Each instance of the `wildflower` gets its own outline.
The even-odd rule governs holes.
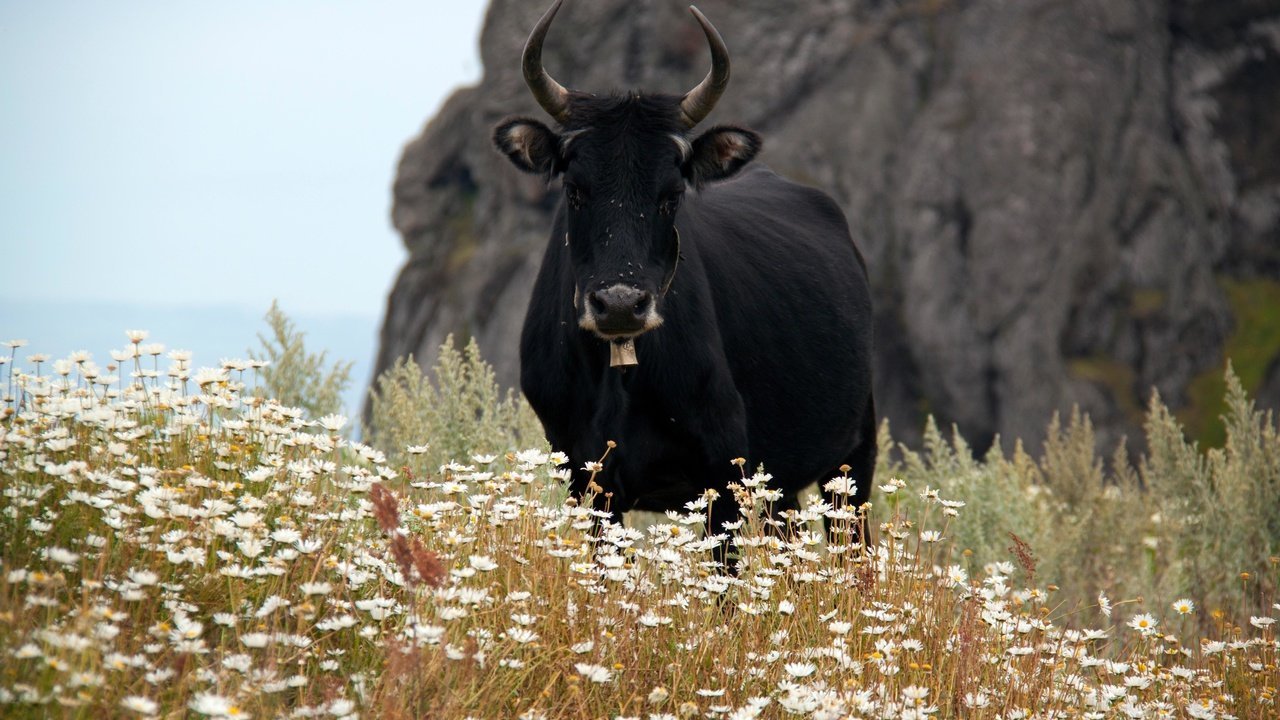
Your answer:
[[[289,544],[293,544],[301,539],[301,534],[298,530],[291,528],[281,528],[274,531],[270,534],[270,538],[277,543]]]
[[[1198,720],[1212,720],[1218,717],[1213,700],[1202,699],[1188,704],[1185,709],[1189,716]]]
[[[1263,617],[1251,616],[1250,620],[1250,624],[1259,629],[1267,629],[1277,621],[1273,618],[1264,616]]]
[[[250,511],[239,511],[228,518],[233,524],[242,529],[251,529],[262,525],[263,519],[260,514]]]
[[[145,697],[134,695],[130,695],[122,699],[121,706],[128,710],[146,715],[151,715],[155,714],[158,708],[157,703]]]
[[[228,699],[212,693],[197,693],[194,699],[187,705],[190,709],[199,714],[222,717],[248,717]]]
[[[348,418],[339,414],[329,414],[323,416],[316,421],[320,427],[332,433],[340,431],[348,422]]]
[[[651,691],[647,697],[647,702],[651,705],[661,705],[671,696],[668,690],[661,686],[655,686]]]
[[[506,633],[508,638],[519,644],[527,644],[536,641],[539,637],[536,632],[520,627],[510,628]]]
[[[469,563],[471,567],[482,572],[488,572],[496,569],[500,566],[490,558],[492,557],[482,555],[471,555],[469,558]]]
[[[252,658],[245,654],[240,653],[224,657],[221,664],[226,668],[243,673],[248,673],[252,666]]]
[[[182,640],[191,640],[200,637],[203,632],[203,624],[183,615],[177,615],[174,619],[174,628],[169,635],[172,642],[176,643]]]
[[[696,694],[703,697],[722,697],[726,691],[723,687],[719,689],[699,689],[695,691]]]
[[[656,627],[660,625],[667,625],[672,622],[672,618],[664,616],[657,615],[651,611],[648,611],[636,619],[640,624],[649,627]]]
[[[158,686],[164,684],[177,673],[171,668],[165,668],[149,672],[144,675],[144,680],[150,684]]]
[[[1186,615],[1194,612],[1195,606],[1191,599],[1183,598],[1176,601],[1172,604],[1172,609],[1180,615]]]
[[[39,647],[33,643],[27,643],[14,652],[14,657],[20,659],[26,659],[40,657],[42,653]]]
[[[196,373],[194,380],[197,385],[203,388],[207,386],[219,383],[225,383],[228,379],[228,375],[226,370],[221,368],[200,368]]]
[[[929,692],[929,688],[914,685],[910,685],[902,689],[903,697],[909,701],[913,705],[922,705]]]
[[[1137,689],[1144,689],[1150,686],[1152,679],[1150,676],[1126,676],[1124,679],[1124,683],[1125,687]]]
[[[844,621],[833,621],[828,624],[828,628],[834,635],[847,635],[850,631],[852,627],[852,623]]]
[[[591,652],[594,648],[594,642],[589,640],[582,642],[570,646],[570,650],[577,654],[585,654]]]
[[[1128,623],[1129,627],[1137,630],[1146,635],[1154,633],[1158,621],[1151,615],[1146,613],[1142,613],[1134,616]]]
[[[329,582],[307,582],[299,585],[299,589],[305,596],[317,595],[321,596],[329,594],[333,588]]]
[[[784,615],[792,615],[796,609],[794,605],[790,600],[783,599],[778,603],[777,612]]]
[[[135,345],[147,339],[149,335],[148,331],[144,330],[126,330],[125,333],[130,342]]]
[[[50,560],[57,563],[68,566],[76,565],[81,557],[78,554],[66,549],[59,547],[50,547],[42,553]]]
[[[950,586],[961,585],[967,583],[968,579],[967,572],[959,565],[952,565],[947,569],[946,577]]]
[[[585,677],[591,682],[601,684],[610,682],[613,678],[613,673],[609,669],[599,665],[586,663],[578,663],[574,665],[578,673]]]
[[[516,460],[518,464],[529,466],[533,466],[544,465],[549,461],[550,457],[539,449],[528,449],[516,452]]]
[[[269,636],[264,633],[248,633],[241,636],[240,640],[246,647],[253,648],[262,648],[266,646],[269,640]]]
[[[277,595],[272,595],[265,599],[259,610],[255,612],[255,617],[259,618],[263,618],[269,615],[281,607],[287,606],[292,603]]]
[[[1109,618],[1111,617],[1112,610],[1112,606],[1107,596],[1100,591],[1097,597],[1099,608],[1103,615]]]
[[[265,549],[265,544],[261,539],[255,538],[244,538],[236,542],[238,548],[245,557],[252,559],[258,557]]]
[[[851,477],[839,476],[829,480],[823,485],[823,489],[830,493],[847,496],[852,495],[856,493],[856,485]]]
[[[816,664],[805,662],[792,662],[784,665],[784,669],[791,677],[798,678],[803,678],[813,674],[816,670]]]
[[[336,617],[328,618],[317,623],[316,628],[321,631],[326,632],[348,628],[352,627],[357,624],[357,620],[351,615],[344,614]],[[263,636],[263,643],[257,647],[264,647],[266,638],[267,637]]]
[[[468,616],[468,612],[465,608],[461,607],[446,606],[438,609],[437,614],[440,619],[446,622]]]
[[[755,497],[764,502],[769,503],[775,503],[781,500],[783,496],[782,490],[777,489],[765,488],[755,492]]]
[[[327,712],[334,717],[342,717],[350,715],[355,712],[356,707],[353,701],[344,698],[332,701],[327,708]]]

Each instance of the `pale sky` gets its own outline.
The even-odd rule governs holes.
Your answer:
[[[481,0],[217,0],[0,0],[0,305],[7,299],[137,303],[239,307],[260,315],[275,297],[289,313],[379,315],[404,251],[389,222],[390,189],[401,147],[418,132],[451,90],[480,77],[477,43],[485,3]]]

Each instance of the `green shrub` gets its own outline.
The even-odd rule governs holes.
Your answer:
[[[279,307],[275,300],[265,317],[271,332],[269,337],[259,333],[258,337],[261,344],[261,354],[252,350],[247,351],[252,359],[269,361],[267,365],[259,370],[260,389],[284,406],[303,408],[312,419],[340,412],[342,408],[342,395],[350,381],[352,362],[337,362],[330,366],[326,365],[326,351],[315,354],[307,351],[304,341],[305,336]]]
[[[386,453],[397,466],[406,465],[419,474],[434,473],[442,465],[450,461],[469,462],[472,454],[479,452],[497,452],[546,446],[541,425],[525,400],[511,390],[503,394],[497,383],[491,366],[484,361],[474,338],[460,352],[455,345],[450,335],[440,349],[439,358],[428,379],[412,357],[401,360],[379,376],[371,396],[370,443]]]
[[[1258,411],[1229,365],[1226,374],[1226,446],[1199,453],[1195,444],[1184,441],[1181,428],[1157,397],[1153,397],[1146,427],[1151,450],[1141,467],[1142,477],[1154,506],[1158,507],[1169,545],[1165,559],[1173,573],[1172,583],[1194,589],[1216,608],[1250,608],[1259,601],[1259,591],[1268,597],[1276,594],[1275,562],[1280,552],[1280,441],[1272,413]],[[1258,577],[1261,587],[1240,576],[1245,572],[1255,572],[1270,565],[1273,570]]]
[[[1038,578],[1063,587],[1056,601],[1065,611],[1095,603],[1098,592],[1129,599],[1191,595],[1202,599],[1202,620],[1210,610],[1223,609],[1242,614],[1263,612],[1276,596],[1280,536],[1280,441],[1272,414],[1258,412],[1229,366],[1225,375],[1226,447],[1204,451],[1186,439],[1184,428],[1154,393],[1144,422],[1147,451],[1134,468],[1123,445],[1116,448],[1108,464],[1102,460],[1089,418],[1074,410],[1064,426],[1057,416],[1052,419],[1039,460],[1030,457],[1019,442],[1007,458],[996,443],[984,459],[976,460],[957,432],[947,440],[930,418],[922,450],[918,452],[892,442],[886,427],[881,434],[881,459],[877,474],[882,487],[894,476],[916,489],[936,488],[944,498],[962,498],[968,506],[946,529],[954,546],[966,556],[972,572],[988,563],[1012,560],[1010,532],[1031,546],[1036,556]],[[929,505],[918,495],[886,495],[883,489],[873,495],[876,519],[887,520],[895,512],[917,517]]]

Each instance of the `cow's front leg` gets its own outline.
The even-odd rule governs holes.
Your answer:
[[[741,519],[739,503],[728,489],[720,490],[712,488],[718,496],[711,500],[708,516],[707,532],[709,536],[714,535],[722,536],[721,542],[713,548],[713,559],[729,572],[736,575],[738,570],[738,552],[732,541]]]
[[[731,541],[742,520],[739,502],[730,488],[732,484],[740,483],[744,467],[749,457],[745,410],[741,398],[733,387],[726,383],[718,387],[711,385],[720,395],[714,401],[707,403],[704,407],[721,409],[718,413],[708,413],[701,416],[699,432],[704,439],[703,452],[707,488],[716,494],[709,506],[707,534],[727,536],[715,551],[715,559],[732,572],[736,572],[736,553]]]

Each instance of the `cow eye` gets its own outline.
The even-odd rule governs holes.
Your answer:
[[[666,195],[660,203],[658,208],[663,215],[672,215],[678,208],[684,192],[673,192]]]
[[[575,210],[580,210],[583,206],[585,202],[585,193],[578,186],[568,183],[565,187],[566,198],[570,207]]]

